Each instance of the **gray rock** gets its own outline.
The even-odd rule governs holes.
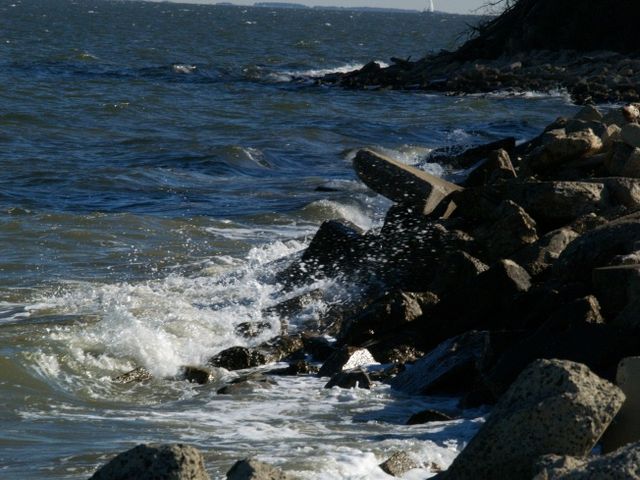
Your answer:
[[[125,384],[145,382],[150,380],[153,378],[151,373],[143,367],[138,367],[138,368],[112,378],[113,383]]]
[[[630,123],[623,126],[620,133],[622,141],[631,146],[635,148],[640,148],[640,125],[635,123]]]
[[[460,186],[453,184],[419,169],[409,166],[390,158],[369,150],[360,150],[356,156],[353,163],[355,171],[361,180],[371,189],[397,203],[419,205],[423,214],[429,214],[438,206],[443,199],[453,192],[463,190]]]
[[[530,275],[537,276],[542,274],[547,271],[572,241],[579,237],[579,234],[569,228],[562,228],[548,233],[541,238],[535,243],[516,253],[512,258],[517,263],[527,270]]]
[[[252,394],[258,391],[269,389],[278,384],[274,380],[260,373],[255,373],[248,375],[239,377],[217,391],[217,394],[222,395],[245,395]]]
[[[556,455],[546,455],[539,460],[535,469],[538,473],[533,480],[635,480],[640,478],[640,443],[632,443],[607,455],[585,459],[572,457],[564,457]]]
[[[340,372],[335,374],[325,386],[325,388],[329,388],[338,387],[344,389],[362,388],[363,389],[371,389],[372,382],[369,376],[366,372],[359,370],[354,370],[356,371]]]
[[[471,388],[476,381],[485,361],[489,347],[490,337],[488,332],[469,332],[445,341],[432,351],[412,365],[408,366],[392,380],[391,385],[394,389],[410,394],[451,393],[459,392]]]
[[[323,298],[323,291],[316,289],[309,292],[304,293],[288,300],[279,303],[273,306],[263,309],[262,312],[263,316],[277,316],[283,319],[287,320],[291,317],[298,315],[311,305]]]
[[[146,445],[142,444],[120,454],[98,470],[89,480],[209,480],[210,478],[205,469],[202,455],[198,450],[190,446],[181,444],[163,445]]]
[[[386,473],[395,477],[401,477],[407,472],[414,469],[419,468],[419,466],[415,460],[405,452],[396,452],[387,460],[380,465],[380,468]]]
[[[612,205],[621,205],[630,209],[635,210],[640,208],[640,179],[624,177],[606,177],[602,178],[596,178],[592,179],[593,182],[603,184],[607,190],[608,196]]]
[[[368,350],[364,348],[348,347],[344,347],[331,355],[322,366],[318,374],[321,377],[331,377],[335,374],[344,371],[362,368],[377,363],[374,358]]]
[[[540,150],[538,154],[529,159],[531,167],[535,170],[540,170],[561,165],[585,156],[592,155],[599,152],[602,148],[602,140],[590,129],[569,133],[564,137],[559,135],[549,142]]]
[[[622,360],[618,366],[616,378],[616,383],[622,390],[626,396],[626,400],[622,408],[610,426],[605,433],[602,440],[603,450],[606,453],[611,452],[629,443],[640,442],[640,357],[629,357]]]
[[[226,475],[227,480],[292,480],[292,477],[281,470],[268,464],[252,458],[249,458],[235,463]]]
[[[517,379],[500,400],[478,433],[456,459],[448,470],[438,478],[445,480],[491,480],[496,479],[529,480],[534,470],[534,465],[538,458],[550,452],[562,455],[585,456],[590,452],[619,409],[624,401],[624,395],[620,389],[592,373],[586,366],[572,362],[556,360],[538,360],[531,364]]]

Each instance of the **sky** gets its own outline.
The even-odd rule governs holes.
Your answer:
[[[423,10],[428,6],[428,0],[226,0],[236,4],[251,5],[258,1],[286,1],[292,3],[298,3],[308,5],[337,6],[370,7],[401,8]],[[475,13],[474,11],[487,2],[487,0],[434,0],[436,10],[457,13]],[[208,1],[205,3],[216,3],[224,0],[217,0],[216,2]]]

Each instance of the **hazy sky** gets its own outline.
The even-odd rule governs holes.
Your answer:
[[[352,6],[359,7],[366,6],[415,9],[420,10],[424,9],[428,4],[428,0],[327,0],[225,0],[237,4],[245,4],[250,5],[258,1],[285,1],[309,5],[338,6]],[[469,13],[486,3],[486,0],[434,0],[436,10],[460,13]]]

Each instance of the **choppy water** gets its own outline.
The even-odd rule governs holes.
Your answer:
[[[235,459],[251,454],[283,466],[304,479],[390,479],[375,466],[399,448],[413,453],[425,466],[406,478],[431,476],[430,464],[446,466],[476,429],[482,412],[471,412],[468,419],[435,426],[400,426],[410,414],[428,406],[453,407],[455,400],[401,398],[382,385],[370,391],[323,390],[323,381],[311,378],[278,379],[279,386],[259,394],[233,398],[215,395],[218,384],[199,387],[172,379],[183,364],[199,364],[223,348],[248,342],[234,334],[235,325],[250,320],[269,321],[273,328],[254,343],[278,332],[278,318],[263,318],[261,310],[285,298],[273,281],[274,268],[302,249],[323,219],[345,218],[367,229],[379,224],[388,202],[369,193],[355,178],[349,163],[355,149],[366,146],[382,149],[404,161],[446,174],[438,165],[423,165],[429,148],[455,143],[471,144],[511,135],[527,139],[558,115],[574,110],[563,96],[457,97],[390,91],[356,92],[324,88],[298,80],[395,56],[419,55],[454,46],[470,17],[269,9],[106,1],[0,0],[0,406],[0,477],[8,479],[87,478],[106,457],[144,441],[183,441],[202,448],[213,478],[221,478]],[[142,385],[116,385],[109,378],[140,365],[152,370],[157,379]],[[306,321],[349,292],[345,286],[326,280],[327,298],[306,312]]]

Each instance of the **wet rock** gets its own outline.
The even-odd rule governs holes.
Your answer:
[[[471,172],[464,183],[465,187],[481,186],[494,183],[500,180],[507,180],[517,178],[517,174],[514,168],[509,155],[506,151],[502,149],[489,153],[487,160],[481,165]]]
[[[302,262],[306,265],[311,265],[321,268],[329,268],[337,262],[351,262],[358,249],[358,243],[362,234],[362,230],[349,222],[340,220],[329,220],[322,224],[312,240],[309,246],[302,255]]]
[[[376,358],[380,360],[381,363],[390,363],[398,365],[402,365],[414,362],[425,355],[424,351],[418,350],[414,345],[397,345],[385,350],[379,354],[376,352]]]
[[[217,394],[222,395],[245,395],[254,393],[261,390],[269,389],[278,384],[275,381],[264,375],[259,373],[254,373],[249,375],[239,377],[217,391]]]
[[[348,347],[344,347],[333,353],[325,362],[318,373],[319,377],[331,377],[335,374],[344,371],[365,367],[377,363],[374,358],[368,350],[364,348]]]
[[[415,460],[405,452],[396,452],[387,460],[380,465],[380,468],[389,475],[396,477],[402,477],[406,472],[420,467]]]
[[[482,160],[486,159],[492,152],[499,150],[503,150],[510,154],[516,150],[516,139],[513,137],[508,137],[497,141],[472,147],[465,150],[461,153],[453,151],[448,147],[434,150],[430,156],[430,161],[442,164],[449,164],[459,168],[469,168]]]
[[[624,395],[617,387],[598,377],[583,365],[567,361],[553,360],[537,360],[523,372],[500,400],[478,433],[455,460],[451,466],[439,479],[478,480],[502,478],[530,480],[536,460],[548,452],[554,452],[561,455],[586,456],[592,449],[617,412],[624,401]]]
[[[209,364],[215,367],[224,368],[231,371],[257,367],[269,363],[269,358],[265,353],[257,350],[239,346],[235,346],[224,350],[209,360]]]
[[[604,435],[602,442],[604,453],[611,452],[627,444],[635,442],[640,442],[640,357],[629,357],[622,360],[618,366],[616,378],[616,383],[622,390],[626,396],[626,400],[620,411]]]
[[[301,335],[281,335],[261,344],[258,348],[261,351],[265,353],[270,362],[276,362],[296,357],[304,357],[304,342]]]
[[[394,291],[375,302],[354,318],[345,323],[343,330],[340,335],[340,340],[344,343],[351,345],[360,345],[373,338],[377,338],[396,329],[401,325],[412,321],[423,314],[419,294]]]
[[[153,378],[149,371],[142,367],[139,367],[131,371],[117,376],[112,378],[112,382],[121,384],[138,383],[148,381]]]
[[[253,458],[248,458],[235,463],[226,475],[227,480],[292,480],[293,477],[290,476],[278,468],[277,468]]]
[[[413,365],[409,366],[392,380],[391,385],[394,389],[410,394],[450,393],[455,394],[470,389],[478,379],[485,358],[489,348],[490,337],[488,332],[469,332],[445,341]]]
[[[244,322],[237,325],[234,330],[237,335],[242,336],[249,339],[258,337],[271,328],[270,323],[266,322]]]
[[[532,480],[631,480],[640,478],[640,443],[632,443],[607,455],[588,458],[563,457],[556,455],[546,455],[537,462],[535,469],[538,473]]]
[[[572,241],[579,237],[579,234],[570,228],[562,228],[550,232],[545,235],[536,242],[516,253],[512,258],[517,263],[524,267],[531,276],[535,277],[540,275],[547,271]]]
[[[285,319],[298,315],[312,304],[322,299],[323,297],[323,291],[316,289],[309,292],[304,293],[288,300],[279,303],[273,306],[262,310],[263,316],[276,316]]]
[[[428,409],[412,415],[408,420],[406,424],[409,425],[414,425],[430,423],[435,422],[442,422],[451,421],[455,419],[451,416],[442,412],[430,409]]]
[[[89,480],[209,480],[210,478],[205,469],[202,454],[193,447],[181,444],[161,445],[148,445],[142,444],[120,454],[98,470]]]
[[[372,384],[370,377],[366,372],[359,370],[361,371],[345,371],[334,374],[330,380],[325,386],[325,388],[329,388],[338,387],[344,389],[351,389],[355,388],[370,389]]]
[[[303,347],[305,352],[310,355],[316,360],[322,362],[327,360],[336,350],[332,342],[325,337],[320,335],[305,333],[302,334]]]
[[[473,231],[473,235],[481,248],[483,255],[491,261],[506,257],[523,248],[536,242],[538,238],[535,221],[519,205],[507,199],[499,205],[495,212],[496,221],[481,226]]]
[[[614,257],[631,253],[637,250],[637,243],[640,239],[640,215],[633,214],[616,220],[588,232],[572,242],[560,255],[553,267],[553,273],[556,278],[563,281],[581,281],[587,284],[591,284],[592,271],[596,268],[608,266]]]
[[[595,293],[608,317],[613,318],[623,310],[629,302],[640,298],[640,265],[621,265],[593,269],[592,280]]]
[[[361,150],[353,161],[354,168],[360,179],[371,189],[395,202],[420,206],[422,213],[429,214],[439,205],[442,200],[452,192],[462,190],[460,186],[453,184],[419,169],[403,164],[395,160],[369,150]]]
[[[288,376],[308,375],[318,373],[318,368],[315,366],[310,364],[304,360],[296,360],[298,361],[291,362],[287,368],[278,369],[267,372],[271,375]]]
[[[196,383],[202,385],[209,383],[214,379],[214,375],[212,371],[208,369],[194,366],[187,366],[183,367],[182,374],[183,379],[191,383]]]

